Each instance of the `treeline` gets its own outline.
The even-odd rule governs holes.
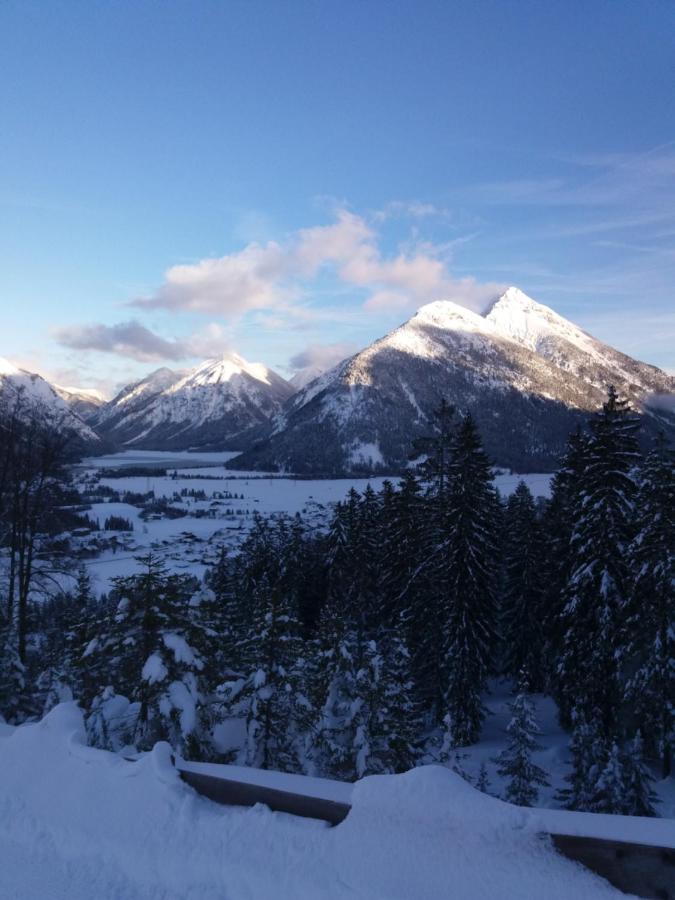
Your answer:
[[[84,570],[74,594],[35,608],[31,681],[15,679],[4,661],[0,686],[0,710],[17,721],[73,693],[86,711],[91,742],[117,750],[128,744],[143,749],[164,738],[186,757],[241,762],[250,765],[351,779],[370,773],[403,771],[421,761],[456,759],[457,749],[480,740],[489,678],[503,675],[518,685],[507,748],[499,759],[500,773],[509,778],[508,799],[531,804],[547,776],[530,762],[537,734],[528,692],[545,692],[556,698],[562,724],[571,731],[572,773],[562,799],[569,808],[651,815],[654,806],[644,759],[657,760],[668,776],[675,730],[675,570],[675,465],[672,451],[661,441],[643,459],[637,445],[638,420],[611,389],[606,404],[570,441],[547,502],[536,502],[523,482],[505,503],[499,496],[473,420],[444,405],[437,411],[435,433],[414,448],[424,463],[379,491],[352,492],[336,507],[326,529],[316,531],[298,516],[256,520],[238,555],[223,554],[201,584],[192,576],[166,574],[158,557],[144,557],[140,574],[117,579],[105,604],[94,603]]]
[[[31,600],[36,590],[53,591],[56,571],[62,568],[56,559],[45,560],[43,551],[51,536],[82,523],[82,519],[70,508],[80,500],[68,487],[66,464],[71,460],[72,437],[46,409],[28,401],[23,391],[9,391],[0,387],[0,557],[2,576],[0,587],[0,689],[4,691],[5,701],[0,711],[11,717],[21,705],[11,686],[22,683],[29,653]]]

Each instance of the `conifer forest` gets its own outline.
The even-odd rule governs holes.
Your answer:
[[[137,558],[134,574],[116,578],[106,595],[95,597],[85,565],[77,567],[75,589],[62,591],[54,575],[61,567],[73,574],[73,563],[54,555],[53,566],[36,566],[40,534],[73,526],[67,447],[37,421],[14,416],[3,430],[0,464],[0,540],[10,563],[1,589],[0,711],[9,724],[39,719],[61,700],[74,698],[85,712],[88,740],[94,746],[115,751],[144,751],[163,739],[184,759],[225,762],[352,781],[368,774],[403,772],[424,762],[437,761],[461,769],[461,750],[480,741],[491,686],[497,679],[511,684],[512,698],[506,745],[495,762],[506,784],[504,800],[531,806],[550,776],[531,760],[540,735],[531,695],[544,693],[555,700],[561,725],[569,734],[572,769],[557,801],[568,809],[649,816],[657,814],[651,780],[671,773],[675,731],[675,456],[664,439],[642,446],[638,418],[612,388],[605,403],[570,437],[548,499],[535,499],[523,481],[506,501],[500,495],[475,422],[444,403],[436,410],[434,431],[410,448],[415,462],[377,491],[352,489],[319,525],[298,515],[257,516],[237,554],[223,550],[204,578],[168,572],[160,556],[151,552]],[[224,755],[213,735],[232,734],[239,750]],[[486,790],[484,771],[475,786]]]

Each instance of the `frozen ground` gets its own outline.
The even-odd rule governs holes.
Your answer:
[[[81,715],[73,704],[61,704],[41,723],[0,731],[0,896],[5,900],[319,900],[531,900],[592,900],[624,896],[589,872],[557,855],[540,831],[538,813],[519,809],[478,793],[452,772],[432,765],[402,775],[369,777],[353,786],[353,808],[345,822],[335,828],[274,813],[261,806],[246,810],[218,806],[200,797],[180,781],[169,763],[169,747],[162,745],[136,763],[84,746]]]

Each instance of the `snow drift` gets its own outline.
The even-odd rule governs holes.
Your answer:
[[[170,747],[162,743],[136,763],[85,746],[82,716],[74,704],[60,704],[41,722],[0,733],[0,895],[15,900],[105,900],[123,897],[127,900],[243,900],[310,900],[346,898],[385,900],[501,898],[597,898],[622,896],[603,881],[556,854],[528,812],[481,795],[447,769],[426,766],[399,776],[373,776],[358,782],[353,791],[353,809],[346,821],[333,830],[322,823],[275,814],[262,807],[244,809],[220,807],[202,798],[181,782],[170,762]]]

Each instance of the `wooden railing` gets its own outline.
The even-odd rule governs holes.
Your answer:
[[[566,857],[582,864],[608,881],[619,890],[651,900],[675,900],[675,823],[673,829],[673,848],[566,834],[549,833],[554,847]],[[182,769],[179,762],[177,767],[182,779],[200,794],[220,804],[240,806],[251,806],[261,803],[278,812],[321,820],[337,826],[347,817],[352,806],[348,803],[280,789],[250,781],[243,781]]]

